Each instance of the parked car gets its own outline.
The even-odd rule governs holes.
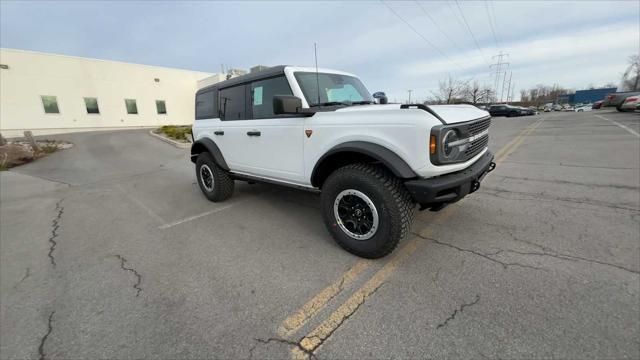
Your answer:
[[[640,96],[628,96],[624,101],[619,107],[618,111],[633,111],[637,109],[637,108],[640,104]]]
[[[562,111],[574,111],[574,107],[568,104],[564,104],[563,106],[562,104]]]
[[[525,116],[534,115],[538,112],[533,108],[519,107],[521,110],[522,115],[527,115]]]
[[[562,111],[563,108],[562,107],[560,104],[553,104],[552,106],[552,110],[555,111]]]
[[[600,109],[602,107],[604,100],[599,100],[601,101],[597,101],[592,104],[592,109]]]
[[[477,190],[485,174],[495,169],[494,156],[488,149],[490,114],[471,105],[377,104],[363,84],[355,75],[335,70],[285,66],[276,66],[200,88],[195,95],[195,119],[192,131],[194,142],[190,151],[198,184],[205,198],[214,202],[224,201],[233,195],[235,181],[264,182],[320,193],[320,210],[327,230],[339,245],[353,254],[367,258],[378,258],[389,254],[409,232],[416,207],[437,211]]]
[[[521,108],[505,104],[497,104],[495,105],[491,105],[489,109],[489,113],[493,116],[505,116],[510,117],[521,116],[525,114]]]
[[[583,105],[574,107],[574,111],[576,112],[580,112],[591,111],[592,109],[592,104],[581,104]]]
[[[625,92],[621,92],[611,93],[606,96],[603,103],[602,107],[616,107],[618,111],[622,111],[620,107],[626,98],[630,96],[640,95],[640,91],[629,91]]]

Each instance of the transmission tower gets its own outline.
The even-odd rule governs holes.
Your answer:
[[[496,63],[490,65],[490,68],[495,68],[494,92],[494,102],[498,100],[499,89],[501,94],[500,99],[501,103],[504,91],[504,85],[506,74],[506,67],[507,69],[510,63],[504,60],[510,55],[501,51],[498,55],[493,56],[492,59],[496,60]],[[501,75],[503,77],[501,87],[500,84],[500,79]]]

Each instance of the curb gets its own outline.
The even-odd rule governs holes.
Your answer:
[[[177,148],[184,149],[186,149],[191,148],[192,145],[189,141],[189,143],[185,143],[179,142],[157,134],[152,131],[154,130],[150,130],[149,133],[152,136],[159,139],[164,142],[172,145]]]

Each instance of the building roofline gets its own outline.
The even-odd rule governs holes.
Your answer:
[[[217,74],[201,71],[192,70],[162,66],[143,64],[122,61],[116,60],[110,60],[93,58],[70,55],[43,52],[39,51],[8,48],[0,47],[0,51],[11,51],[16,52],[58,57],[65,58],[85,60],[98,62],[102,62],[122,64],[130,65],[149,68],[162,69],[182,71],[186,72],[195,73],[200,73],[206,76],[212,76]]]

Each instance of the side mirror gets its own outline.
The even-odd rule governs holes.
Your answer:
[[[280,115],[281,114],[297,114],[302,107],[302,102],[300,98],[293,96],[273,96],[273,108],[274,114]]]
[[[388,103],[388,99],[385,93],[383,92],[377,92],[373,94],[373,96],[376,100],[377,99],[379,104],[386,104]]]
[[[312,109],[308,109],[302,108],[302,102],[300,98],[293,96],[287,96],[282,95],[278,96],[273,96],[273,108],[274,114],[278,115],[285,114],[293,114],[303,116],[312,116],[316,111]]]

